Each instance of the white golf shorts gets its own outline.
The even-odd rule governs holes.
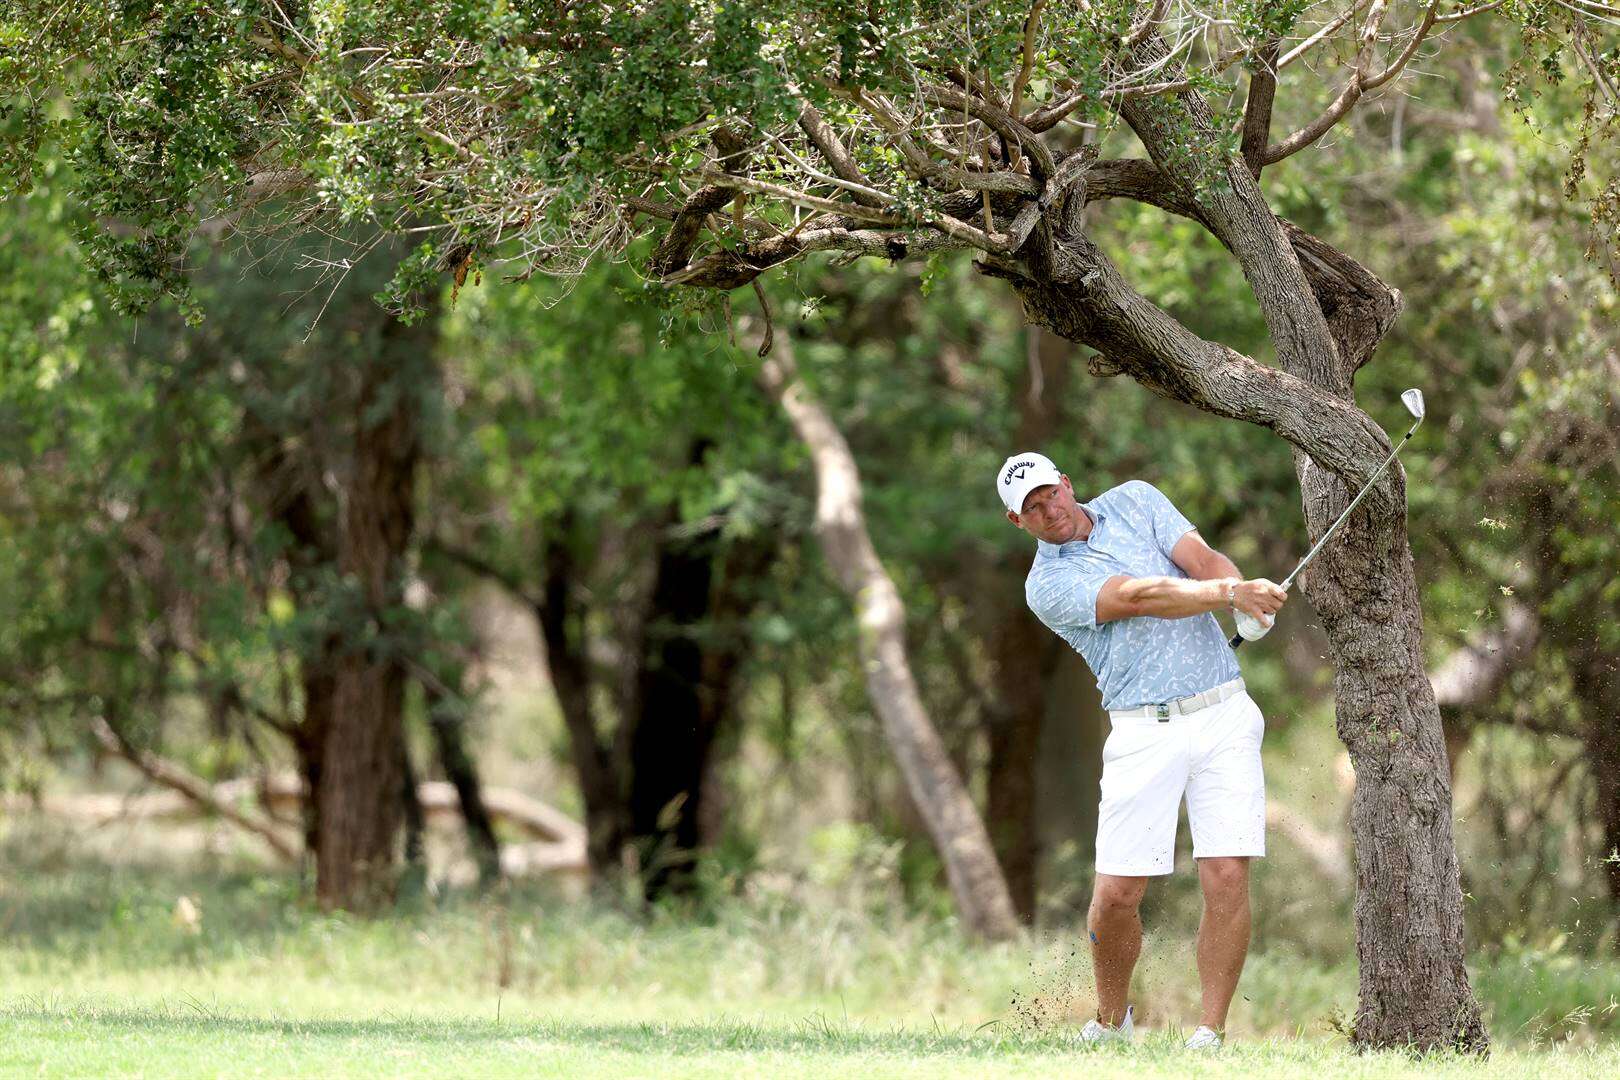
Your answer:
[[[1104,749],[1095,869],[1100,873],[1123,876],[1154,876],[1172,873],[1180,803],[1185,795],[1196,858],[1236,856],[1259,857],[1265,855],[1265,799],[1261,752],[1265,718],[1247,692],[1240,692],[1223,701],[1164,721],[1151,718],[1114,718]]]

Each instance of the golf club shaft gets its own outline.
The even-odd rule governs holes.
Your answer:
[[[1295,568],[1281,583],[1282,589],[1287,590],[1298,576],[1309,564],[1350,515],[1393,461],[1421,423],[1421,419],[1414,424],[1397,444],[1350,504],[1309,551]],[[1228,643],[1233,650],[1240,648],[1245,639],[1235,633]]]
[[[1280,585],[1287,590],[1301,572],[1305,569],[1328,541],[1345,522],[1354,510],[1370,491],[1414,433],[1418,425],[1414,424],[1397,444],[1349,505]]]

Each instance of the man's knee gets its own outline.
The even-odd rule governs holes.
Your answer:
[[[1248,897],[1249,879],[1249,860],[1243,856],[1199,859],[1199,870],[1201,885],[1207,904],[1229,906],[1246,901]]]
[[[1092,914],[1105,919],[1116,916],[1135,914],[1145,893],[1147,877],[1122,877],[1110,875],[1099,875],[1095,883],[1092,904]]]

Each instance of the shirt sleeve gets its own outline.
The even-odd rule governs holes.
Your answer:
[[[1173,549],[1178,541],[1195,527],[1171,502],[1158,488],[1144,481],[1135,481],[1133,485],[1136,499],[1146,512],[1156,544],[1166,558],[1171,558]]]
[[[1046,626],[1060,634],[1067,629],[1090,629],[1097,627],[1096,614],[1097,597],[1103,585],[1114,575],[1109,573],[1087,573],[1059,563],[1032,577],[1026,585],[1026,600],[1029,607]]]

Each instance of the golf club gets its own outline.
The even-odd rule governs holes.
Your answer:
[[[1407,441],[1411,438],[1423,421],[1425,414],[1425,406],[1421,388],[1411,388],[1402,392],[1401,399],[1407,410],[1416,420],[1346,509],[1321,537],[1289,575],[1280,584],[1284,590],[1288,589],[1350,515],[1393,461]],[[1228,642],[1232,649],[1238,649],[1245,640],[1257,640],[1268,633],[1275,621],[1255,618],[1237,610],[1235,618],[1238,631]]]

